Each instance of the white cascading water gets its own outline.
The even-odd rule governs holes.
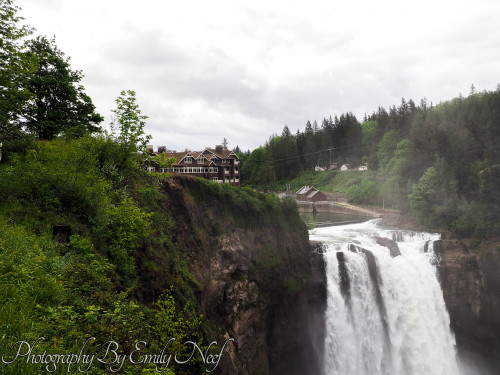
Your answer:
[[[326,316],[326,329],[324,355],[325,359],[325,375],[460,375],[457,360],[454,335],[450,330],[450,321],[436,273],[437,260],[433,251],[433,241],[439,239],[438,234],[401,232],[380,229],[376,226],[377,220],[358,224],[312,229],[310,239],[325,243],[324,257],[326,264],[328,296]],[[392,257],[388,247],[377,244],[376,237],[396,240],[401,256]]]

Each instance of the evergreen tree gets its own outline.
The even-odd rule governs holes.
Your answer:
[[[305,150],[304,148],[305,156],[305,168],[308,169],[313,168],[316,162],[316,155],[314,154],[317,150],[316,143],[314,135],[314,129],[309,120],[306,125],[305,134]]]
[[[282,164],[283,164],[283,177],[288,178],[293,177],[297,175],[300,169],[299,162],[297,145],[295,137],[291,133],[287,125],[286,124],[282,132],[281,141],[283,153],[283,159],[285,159]]]

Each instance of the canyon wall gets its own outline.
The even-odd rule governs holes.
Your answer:
[[[176,220],[175,241],[186,253],[189,268],[200,286],[198,297],[201,311],[210,322],[218,327],[221,338],[234,338],[227,348],[218,372],[222,374],[320,374],[324,331],[322,327],[326,296],[323,257],[315,252],[309,242],[306,228],[295,211],[283,214],[279,208],[262,211],[263,223],[246,221],[236,217],[245,207],[228,207],[221,197],[219,189],[213,194],[205,191],[201,200],[198,189],[206,189],[195,180],[173,178],[164,182],[164,192],[168,197],[168,208]],[[279,221],[268,217],[270,221],[266,223],[266,215],[283,215]]]
[[[449,312],[452,328],[456,336],[458,352],[465,365],[478,369],[483,374],[500,374],[500,243],[496,241],[485,241],[478,245],[473,246],[471,241],[445,237],[441,240],[436,242],[434,247],[441,260],[438,268],[445,301]]]

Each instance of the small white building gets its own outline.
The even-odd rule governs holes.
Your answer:
[[[340,169],[342,171],[348,170],[350,168],[350,164],[343,164]]]
[[[362,171],[366,171],[367,169],[367,165],[363,165],[359,167],[358,170]]]
[[[321,172],[325,171],[325,168],[319,166],[315,166],[315,172]]]

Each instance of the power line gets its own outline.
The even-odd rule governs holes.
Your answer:
[[[346,145],[338,147],[334,147],[318,151],[310,153],[304,154],[299,155],[281,159],[271,160],[272,162],[276,162],[294,159],[307,156],[318,154],[324,152],[329,152],[334,150],[338,150],[344,148],[355,146],[355,144],[350,144],[352,145]]]

